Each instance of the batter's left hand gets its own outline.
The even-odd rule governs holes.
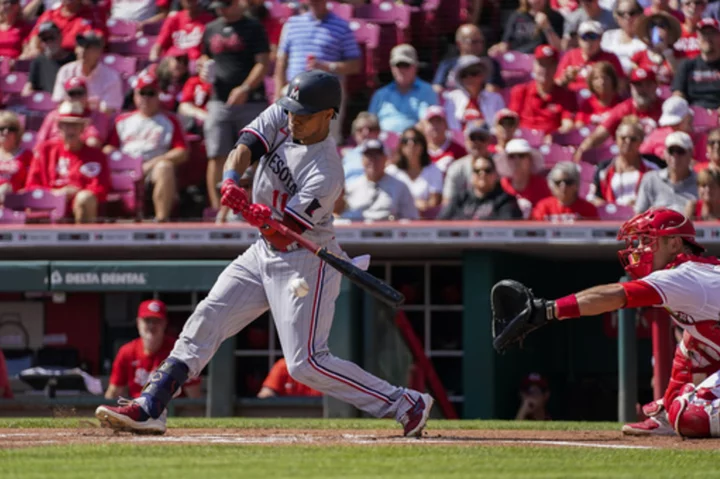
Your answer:
[[[243,213],[249,207],[249,200],[246,192],[231,179],[226,179],[221,186],[221,204],[228,207],[233,210],[234,213]]]
[[[251,204],[241,213],[250,226],[251,225],[260,228],[266,225],[268,219],[270,219],[272,215],[271,209],[267,206],[262,204]]]

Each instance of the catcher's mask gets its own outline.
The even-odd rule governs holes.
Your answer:
[[[617,240],[625,240],[626,248],[618,252],[620,261],[627,273],[635,280],[646,276],[652,272],[654,255],[658,248],[659,237],[666,237],[677,236],[681,237],[684,243],[691,248],[694,254],[702,254],[705,250],[695,239],[696,232],[692,222],[682,214],[667,208],[661,207],[651,209],[635,216],[623,224],[618,234]]]

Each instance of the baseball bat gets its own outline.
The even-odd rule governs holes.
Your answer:
[[[321,247],[312,241],[306,238],[282,224],[271,218],[266,221],[266,224],[281,234],[297,242],[299,245],[308,250],[362,288],[380,300],[393,307],[397,307],[404,303],[405,299],[404,295],[388,284],[369,273],[359,268],[350,262],[329,251],[326,247]]]

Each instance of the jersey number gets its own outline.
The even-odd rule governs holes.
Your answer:
[[[279,190],[274,190],[273,192],[272,207],[284,212],[287,202],[289,196],[288,193],[283,193],[281,196]],[[280,203],[278,206],[278,198],[280,198]]]

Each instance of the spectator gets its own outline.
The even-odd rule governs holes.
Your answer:
[[[40,53],[41,49],[39,39],[39,27],[48,22],[54,23],[60,30],[61,47],[69,52],[75,51],[77,36],[89,29],[104,27],[97,17],[91,6],[85,3],[81,0],[61,0],[57,8],[46,9],[44,13],[39,17],[33,29],[30,34],[30,43],[28,53],[28,57],[33,57]],[[34,0],[30,3],[40,2],[43,0]]]
[[[381,130],[399,133],[417,124],[424,117],[427,107],[438,104],[438,98],[431,85],[417,77],[418,59],[415,48],[407,44],[403,44],[394,47],[391,52],[390,61],[393,82],[379,89],[373,94],[368,111],[379,118]]]
[[[374,114],[367,112],[360,112],[353,122],[351,127],[351,131],[356,147],[346,149],[343,153],[343,166],[346,182],[356,177],[364,174],[362,155],[360,147],[365,140],[370,139],[377,139],[380,133],[380,128],[378,118]]]
[[[444,94],[444,104],[448,121],[451,130],[461,131],[470,119],[480,119],[487,122],[492,122],[497,112],[506,106],[501,94],[486,90],[485,85],[487,78],[491,77],[493,65],[487,57],[483,59],[473,55],[464,55],[458,59],[454,72],[457,88]]]
[[[24,21],[19,0],[3,0],[0,3],[0,56],[13,60],[21,56],[25,44],[32,28],[33,27]]]
[[[659,158],[663,158],[665,151],[665,140],[668,135],[675,131],[683,131],[691,135],[695,148],[698,152],[696,156],[695,160],[699,162],[706,162],[707,160],[704,155],[705,149],[705,138],[703,134],[693,135],[693,112],[685,99],[676,96],[672,96],[664,101],[662,108],[662,115],[658,121],[660,128],[654,129],[645,139],[640,148],[641,154],[653,155]]]
[[[456,32],[455,41],[458,52],[458,56],[451,57],[440,62],[432,82],[434,90],[439,94],[445,89],[451,89],[457,87],[454,71],[459,58],[466,55],[473,55],[482,59],[488,59],[491,65],[487,79],[487,90],[496,92],[505,87],[505,83],[502,77],[500,65],[496,60],[486,56],[486,44],[484,36],[482,32],[476,25],[470,24],[465,24],[460,26]]]
[[[636,69],[631,72],[630,81],[631,97],[615,106],[597,128],[581,144],[577,149],[574,156],[574,161],[579,162],[585,152],[600,145],[615,133],[623,118],[632,115],[637,116],[641,121],[646,132],[650,131],[656,127],[662,112],[662,102],[657,95],[657,83],[654,72],[642,69]]]
[[[571,223],[579,220],[598,219],[598,213],[596,207],[591,203],[579,197],[580,177],[577,164],[570,162],[559,162],[553,167],[548,175],[548,183],[552,196],[542,199],[534,206],[531,216],[533,220],[542,221],[549,221],[555,223]]]
[[[61,102],[65,96],[64,84],[72,77],[84,77],[86,81],[90,107],[104,113],[111,114],[121,109],[123,101],[122,80],[119,73],[115,70],[101,62],[104,48],[104,36],[99,30],[89,30],[78,36],[75,51],[77,60],[62,66],[58,72],[55,83],[52,96],[54,101]]]
[[[698,31],[697,27],[698,23],[703,17],[706,8],[709,3],[705,0],[680,0],[685,20],[682,26],[682,33],[680,38],[674,45],[675,54],[677,59],[690,58],[694,58],[700,54],[700,50],[698,38]]]
[[[715,128],[708,132],[706,144],[706,162],[704,163],[697,162],[694,166],[694,170],[697,172],[707,168],[713,170],[720,171],[720,128]]]
[[[328,10],[326,0],[307,0],[309,11],[303,14],[290,17],[283,27],[274,74],[276,99],[282,96],[283,87],[298,74],[306,70],[318,69],[338,75],[342,81],[345,76],[359,73],[362,66],[361,51],[347,21]],[[331,133],[338,143],[342,143],[341,127],[345,116],[346,94],[343,98],[337,119],[331,125]]]
[[[691,137],[686,133],[677,131],[670,134],[666,139],[666,149],[665,160],[668,166],[661,170],[648,172],[641,180],[635,207],[636,213],[641,213],[652,207],[667,207],[683,213],[689,200],[697,199],[698,194],[697,185],[697,175],[690,168],[693,152],[693,145]]]
[[[636,201],[640,182],[644,174],[650,171],[657,170],[658,166],[640,153],[640,146],[645,135],[643,127],[637,117],[630,116],[623,119],[616,133],[616,142],[618,149],[618,153],[616,157],[598,164],[594,176],[587,198],[597,207],[607,203],[633,207]]]
[[[140,32],[143,26],[163,22],[166,18],[170,10],[171,0],[106,0],[104,9],[112,19],[136,22]]]
[[[25,187],[30,190],[39,188],[51,190],[53,194],[65,196],[76,223],[87,223],[95,221],[99,204],[104,202],[110,186],[110,178],[105,156],[100,149],[88,146],[82,141],[82,134],[89,120],[83,105],[79,103],[66,101],[59,107],[58,126],[61,134],[60,138],[46,141],[36,146],[35,155],[31,162]]]
[[[74,52],[66,50],[61,47],[61,42],[60,31],[54,23],[50,22],[46,22],[38,27],[38,45],[41,50],[39,54],[32,59],[29,70],[28,80],[23,89],[23,94],[28,95],[40,91],[51,93],[54,88],[57,75],[61,67],[72,61],[76,60]]]
[[[546,421],[551,419],[546,409],[550,394],[547,381],[540,375],[536,373],[531,373],[528,377],[523,380],[520,390],[521,404],[516,416],[516,420],[535,420]]]
[[[696,105],[704,108],[713,109],[720,108],[720,71],[720,24],[717,20],[705,18],[698,23],[698,40],[701,54],[694,58],[684,60],[678,65],[672,85],[673,93],[687,99],[690,105]]]
[[[202,134],[202,128],[207,117],[207,104],[212,92],[212,85],[204,81],[198,76],[192,76],[185,83],[180,94],[178,113],[181,117],[189,118],[198,125],[197,131]],[[195,128],[190,128],[190,131],[195,131]]]
[[[274,64],[276,60],[277,48],[279,43],[282,30],[282,25],[278,19],[273,16],[266,6],[264,0],[246,0],[249,14],[261,24],[265,30],[270,46],[270,63]]]
[[[520,0],[520,6],[507,20],[502,41],[489,49],[489,56],[497,56],[508,51],[518,51],[524,53],[530,53],[536,50],[541,45],[548,44],[557,50],[561,50],[561,37],[563,33],[565,20],[562,15],[550,8],[547,0]]]
[[[519,125],[519,116],[515,111],[505,108],[496,113],[492,131],[496,139],[496,143],[488,146],[488,152],[494,154],[503,153],[508,142],[515,138]],[[506,176],[510,174],[508,169],[503,164],[496,161],[496,165],[501,176]]]
[[[322,396],[322,393],[311,388],[297,381],[291,377],[288,371],[285,359],[281,357],[273,366],[263,383],[260,391],[258,392],[257,397],[262,399],[272,397],[309,397]]]
[[[0,348],[0,398],[5,399],[12,399],[14,398],[9,379],[8,371],[5,356]]]
[[[442,201],[443,205],[447,205],[451,199],[455,197],[458,191],[467,190],[472,189],[472,169],[474,161],[479,158],[491,158],[489,151],[489,145],[491,137],[490,133],[484,121],[472,121],[466,127],[464,131],[465,145],[468,154],[450,164],[444,180],[442,194]]]
[[[104,145],[108,137],[110,126],[110,121],[107,115],[99,111],[90,109],[89,105],[87,85],[86,80],[82,77],[72,77],[64,84],[65,95],[64,100],[69,100],[80,103],[86,109],[86,113],[89,119],[85,129],[82,134],[82,139],[88,146],[100,148]],[[58,125],[59,109],[55,109],[46,116],[40,128],[36,137],[36,143],[60,137],[60,130]]]
[[[658,13],[666,13],[672,16],[677,19],[681,23],[683,23],[684,19],[683,13],[676,10],[670,6],[670,0],[651,0],[650,6],[646,7],[644,11],[644,16],[648,17]]]
[[[673,46],[680,37],[682,31],[680,23],[673,17],[665,13],[659,13],[649,17],[643,17],[637,22],[636,33],[639,39],[646,45],[646,49],[637,52],[632,56],[631,61],[635,67],[654,71],[659,84],[671,84],[677,62]]]
[[[507,145],[505,151],[511,175],[501,178],[500,183],[504,191],[516,198],[525,218],[529,217],[532,209],[539,201],[551,195],[546,179],[539,171],[538,167],[544,162],[540,153],[533,149],[525,139],[513,139]]]
[[[143,157],[143,171],[146,182],[153,184],[152,196],[155,213],[155,219],[159,222],[168,221],[177,192],[175,172],[176,167],[188,159],[188,147],[181,125],[173,114],[164,112],[160,107],[158,79],[151,73],[144,72],[138,77],[134,90],[134,100],[137,107],[135,111],[119,115],[112,130],[105,151],[107,155],[118,149],[129,156]]]
[[[578,31],[582,23],[589,21],[595,21],[599,23],[603,31],[617,28],[617,24],[612,12],[601,7],[598,0],[581,0],[579,8],[568,14],[564,25],[563,46],[563,50],[567,51],[578,46]]]
[[[335,212],[344,218],[356,221],[361,220],[370,220],[379,221],[383,220],[418,219],[419,215],[409,188],[403,181],[385,172],[387,160],[387,155],[384,145],[378,139],[368,139],[361,146],[361,152],[363,156],[364,175],[355,178],[346,184],[344,198],[340,200],[336,206]]]
[[[113,363],[108,388],[105,393],[105,399],[115,399],[119,397],[126,397],[131,399],[138,398],[151,373],[168,357],[174,346],[175,339],[166,334],[167,322],[167,308],[164,302],[154,299],[144,301],[139,305],[136,322],[139,337],[121,347],[118,351]],[[196,377],[189,380],[181,387],[184,395],[191,398],[201,398],[200,379]]]
[[[697,177],[698,199],[689,201],[684,213],[686,217],[693,220],[706,221],[715,221],[720,220],[720,170],[707,168],[698,173]]]
[[[431,106],[426,110],[425,115],[421,124],[421,129],[428,143],[427,148],[432,162],[444,173],[452,162],[466,154],[466,152],[462,145],[455,142],[451,131],[449,131],[444,109],[439,106]]]
[[[442,220],[506,220],[521,219],[522,215],[516,199],[504,191],[498,180],[499,178],[493,160],[489,158],[479,157],[472,164],[472,179],[471,188],[460,189],[456,190],[454,195],[438,214],[437,219]]]
[[[579,128],[586,126],[594,127],[600,124],[608,117],[610,112],[621,100],[619,93],[619,79],[615,70],[611,64],[607,62],[598,62],[593,65],[589,72],[587,80],[588,86],[591,96],[580,103],[575,122],[575,126]]]
[[[0,111],[0,205],[3,201],[6,194],[19,191],[24,188],[27,174],[33,155],[32,151],[21,146],[21,139],[23,134],[23,130],[18,117],[14,112],[8,111]]]
[[[492,44],[496,43],[499,39],[500,34],[502,30],[502,22],[500,17],[501,13],[501,0],[472,0],[468,5],[468,11],[467,20],[469,24],[478,26],[486,37],[490,40],[489,43]]]
[[[264,29],[257,21],[246,16],[243,0],[214,0],[211,6],[220,14],[219,18],[207,25],[203,39],[203,65],[200,76],[203,80],[213,84],[212,96],[207,105],[208,114],[204,126],[205,144],[209,160],[207,169],[206,182],[210,204],[214,208],[220,208],[218,187],[225,159],[237,141],[239,131],[260,114],[267,106],[263,82],[268,70],[269,58],[269,47]]]
[[[385,171],[404,181],[408,186],[414,199],[415,206],[422,217],[431,217],[438,212],[434,209],[440,205],[443,187],[443,173],[438,167],[436,163],[432,163],[427,148],[427,142],[423,134],[415,128],[408,128],[402,135],[396,158],[395,163],[386,167]]]
[[[588,88],[587,78],[592,65],[598,62],[608,62],[613,68],[616,74],[622,83],[621,92],[625,89],[624,82],[626,77],[619,60],[614,54],[602,51],[601,42],[603,31],[602,25],[596,21],[584,21],[579,28],[579,47],[566,52],[560,61],[555,74],[555,80],[560,86],[565,87],[575,92]]]
[[[513,87],[510,94],[510,102],[509,109],[519,114],[521,128],[540,130],[548,134],[557,131],[566,132],[574,128],[573,115],[577,108],[576,103],[576,95],[568,90],[555,84],[554,79],[558,63],[558,51],[544,44],[536,49],[533,67],[533,80]]]
[[[160,91],[159,97],[163,108],[169,111],[176,111],[181,94],[186,83],[190,77],[189,70],[189,60],[187,54],[179,54],[175,55],[168,55],[163,58],[157,66],[156,74]]]
[[[636,0],[618,0],[615,6],[614,16],[620,28],[605,31],[601,41],[601,47],[604,51],[615,54],[620,61],[625,73],[629,75],[632,69],[631,57],[637,52],[645,49],[646,45],[636,37],[635,29],[637,22],[642,16],[642,9]]]
[[[181,0],[182,10],[170,13],[168,17],[164,22],[155,43],[150,51],[149,58],[153,62],[166,55],[186,54],[190,60],[197,60],[202,55],[202,40],[206,25],[215,18],[201,7],[198,0]]]

